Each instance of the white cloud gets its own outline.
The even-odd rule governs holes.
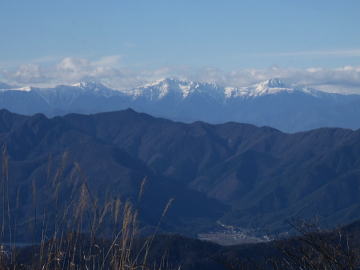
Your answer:
[[[16,81],[23,82],[39,82],[43,80],[43,73],[41,70],[39,65],[35,64],[27,64],[19,66],[15,73],[11,74],[11,75]]]
[[[345,92],[360,93],[360,66],[346,66],[338,68],[331,68],[311,67],[306,69],[273,67],[261,69],[242,69],[227,71],[215,68],[202,68],[196,69],[189,67],[166,67],[155,69],[132,69],[123,66],[121,55],[112,55],[93,60],[82,58],[66,57],[54,63],[39,63],[37,62],[18,66],[15,70],[0,70],[0,77],[9,83],[14,83],[20,85],[47,86],[59,84],[69,84],[78,82],[82,80],[95,80],[100,81],[112,87],[120,89],[127,89],[138,86],[151,81],[167,77],[176,77],[184,79],[196,80],[210,82],[215,82],[222,85],[238,87],[253,84],[271,78],[280,78],[291,84],[298,85],[307,85],[327,91],[336,92]]]
[[[352,49],[332,50],[323,50],[307,51],[303,51],[283,52],[277,52],[271,53],[255,54],[258,56],[266,56],[277,57],[281,57],[286,56],[284,57],[293,56],[308,56],[313,57],[322,56],[343,57],[359,57],[360,55],[360,49],[356,48],[357,49]]]

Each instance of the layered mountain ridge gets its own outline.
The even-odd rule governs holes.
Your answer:
[[[132,199],[136,203],[137,194],[143,178],[148,178],[143,201],[139,206],[143,224],[155,225],[168,199],[176,199],[164,223],[169,231],[187,233],[203,232],[216,226],[218,220],[223,224],[267,230],[283,230],[287,219],[319,217],[322,222],[330,227],[359,219],[360,191],[360,130],[354,131],[347,129],[330,129],[326,128],[292,134],[287,134],[268,127],[259,128],[253,125],[232,123],[213,125],[202,122],[187,124],[154,117],[128,109],[124,111],[85,115],[74,114],[49,119],[39,113],[31,117],[14,114],[4,110],[0,111],[0,143],[7,146],[10,160],[10,182],[14,186],[10,190],[10,198],[18,199],[10,204],[19,206],[19,223],[29,215],[32,204],[31,190],[35,184],[37,191],[39,213],[46,211],[51,212],[54,206],[49,199],[53,176],[57,175],[56,168],[63,166],[60,195],[65,200],[79,184],[73,177],[75,163],[79,165],[86,176],[91,193],[101,201],[110,198]],[[64,158],[66,152],[66,165],[62,165]]]

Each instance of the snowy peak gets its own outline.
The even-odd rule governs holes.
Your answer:
[[[81,88],[82,89],[97,91],[104,89],[109,89],[106,86],[101,83],[94,81],[82,81],[80,82],[72,85],[72,86]]]
[[[281,79],[277,78],[273,78],[273,79],[266,80],[266,81],[262,83],[265,86],[269,88],[288,88],[288,87]]]
[[[61,106],[65,103],[67,107],[72,104],[79,99],[83,99],[85,96],[92,95],[99,97],[109,97],[120,94],[120,92],[109,88],[100,83],[96,82],[88,81],[85,81],[70,85],[58,85],[52,88],[40,88],[32,89],[40,96],[49,104],[57,106]]]
[[[328,96],[331,94],[321,91],[317,90],[304,86],[294,86],[287,84],[280,79],[276,78],[271,79],[252,85],[252,86],[236,88],[237,87],[225,87],[224,90],[225,96],[227,99],[236,98],[253,98],[270,95],[285,93],[301,93],[306,95],[310,95],[314,97],[321,97]]]
[[[273,79],[272,79],[261,82],[253,86],[252,89],[250,87],[249,95],[254,96],[258,96],[271,94],[275,94],[283,91],[290,92],[294,90],[291,86],[286,85],[284,82],[277,78]]]
[[[99,82],[95,81],[82,81],[80,82],[72,85],[73,88],[77,88],[80,92],[84,94],[89,93],[96,94],[94,95],[100,96],[109,97],[122,94],[121,93],[121,92],[110,88]]]
[[[325,92],[317,90],[304,86],[293,86],[285,83],[281,80],[277,78],[273,79],[272,79],[261,82],[252,86],[248,88],[248,96],[252,96],[253,97],[269,95],[284,93],[301,93],[306,95],[310,95],[316,97],[324,96],[328,96],[330,94]]]
[[[225,95],[227,99],[232,98],[239,98],[256,97],[273,94],[286,91],[286,92],[290,92],[294,91],[294,88],[286,84],[281,80],[277,78],[273,78],[275,79],[271,79],[252,85],[252,86],[236,88],[237,87],[225,87],[224,89]]]
[[[188,80],[183,80],[168,78],[156,81],[153,83],[147,84],[142,87],[136,88],[126,92],[131,95],[135,98],[145,97],[151,100],[158,100],[162,99],[166,97],[177,97],[183,99],[188,98],[195,94],[200,94],[213,95],[218,93],[220,88],[216,84],[195,82]]]

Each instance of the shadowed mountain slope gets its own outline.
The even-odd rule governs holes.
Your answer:
[[[347,223],[360,218],[360,130],[354,131],[343,129],[319,129],[303,133],[286,134],[272,128],[233,123],[214,125],[198,122],[187,124],[156,118],[131,110],[91,115],[79,115],[75,114],[49,119],[42,115],[27,117],[16,115],[3,110],[0,114],[0,142],[7,145],[10,158],[11,181],[18,187],[13,189],[13,198],[19,197],[24,213],[31,204],[31,186],[34,181],[38,184],[41,207],[50,207],[46,193],[56,171],[56,166],[65,162],[62,178],[63,196],[67,196],[76,183],[71,176],[74,169],[74,162],[78,162],[94,195],[102,199],[117,196],[135,200],[142,180],[146,175],[149,179],[143,203],[139,207],[143,209],[144,223],[154,225],[168,199],[175,197],[177,201],[167,219],[167,230],[196,233],[214,227],[218,220],[226,224],[244,227],[259,227],[265,229],[283,229],[285,220],[294,217],[305,218],[319,216],[324,223],[330,226]],[[49,158],[53,166],[49,170]]]

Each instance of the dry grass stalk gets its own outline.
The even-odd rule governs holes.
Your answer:
[[[99,269],[124,270],[147,269],[164,269],[165,264],[163,259],[158,267],[147,265],[149,250],[161,221],[168,211],[173,200],[169,201],[163,211],[158,225],[152,237],[140,248],[134,249],[134,243],[138,236],[138,214],[130,200],[123,205],[119,197],[102,202],[92,197],[86,178],[78,163],[73,163],[70,173],[70,178],[72,185],[68,202],[63,202],[60,196],[66,187],[64,183],[65,177],[65,171],[68,167],[69,153],[65,152],[62,156],[59,167],[51,178],[53,159],[50,155],[46,174],[53,192],[49,195],[57,211],[39,210],[38,204],[41,197],[35,179],[31,183],[31,204],[33,209],[32,228],[34,240],[37,233],[37,228],[41,226],[41,240],[32,257],[31,264],[27,265],[26,269],[33,270],[44,269],[42,270]],[[2,152],[2,176],[0,186],[2,198],[1,241],[16,229],[11,227],[16,224],[12,221],[9,194],[9,160],[6,146]],[[7,269],[23,269],[11,254],[5,252],[5,247],[0,245],[0,270]],[[112,223],[114,227],[112,239],[108,245],[99,243],[97,237],[103,226],[107,226]],[[139,204],[144,193],[147,178],[145,177],[141,183],[137,200]],[[18,187],[17,192],[17,208],[20,207],[20,190]]]

